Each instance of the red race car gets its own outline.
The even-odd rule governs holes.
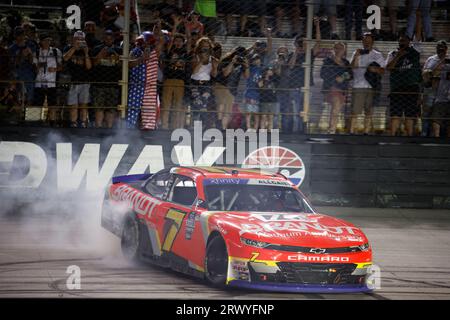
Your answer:
[[[281,174],[265,172],[261,170],[219,167],[173,167],[154,174],[134,175],[115,177],[107,192],[102,212],[102,226],[121,238],[122,253],[129,259],[149,261],[154,264],[203,278],[215,285],[222,286],[226,285],[273,291],[302,292],[361,292],[371,290],[368,282],[372,258],[372,251],[367,239],[361,230],[350,223],[315,212],[305,197],[293,183]]]

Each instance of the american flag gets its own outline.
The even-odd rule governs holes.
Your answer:
[[[136,67],[132,71],[130,77],[130,83],[128,99],[128,104],[127,127],[131,128],[135,127],[139,118],[139,114],[141,117],[141,129],[146,130],[156,130],[159,113],[159,101],[157,93],[157,79],[158,57],[155,49],[150,53],[150,59],[147,60],[146,63]],[[133,53],[136,56],[143,55],[142,51]]]

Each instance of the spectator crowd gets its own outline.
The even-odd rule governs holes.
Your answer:
[[[306,129],[303,115],[306,51],[306,43],[301,32],[300,20],[305,4],[301,1],[259,1],[217,1],[218,12],[225,15],[226,35],[257,36],[265,38],[248,47],[238,46],[228,52],[223,52],[222,44],[216,40],[214,28],[195,11],[183,12],[173,0],[152,8],[151,24],[143,27],[144,31],[132,40],[129,63],[129,92],[143,91],[142,84],[145,80],[145,69],[152,52],[157,52],[157,79],[160,108],[159,129],[173,129],[187,126],[200,119],[204,126],[222,129],[241,127],[251,131],[278,128],[284,133],[303,133]],[[391,21],[391,37],[395,37],[399,45],[386,56],[375,48],[381,34],[362,32],[362,16],[363,0],[348,1],[345,12],[345,39],[351,39],[354,21],[356,39],[362,39],[360,48],[348,55],[346,42],[339,39],[336,27],[336,0],[319,0],[315,6],[314,31],[315,43],[311,51],[312,65],[317,58],[324,58],[320,71],[324,101],[331,105],[327,133],[336,134],[339,115],[348,101],[351,108],[347,127],[350,134],[358,134],[357,122],[360,117],[364,118],[364,134],[372,134],[374,110],[381,98],[383,75],[389,74],[389,98],[390,135],[397,135],[403,121],[406,135],[414,136],[418,118],[422,120],[422,134],[438,137],[443,135],[450,136],[450,60],[447,54],[447,43],[442,40],[436,42],[436,54],[428,57],[422,67],[419,51],[412,45],[412,38],[422,36],[415,26],[419,21],[424,23],[424,41],[433,41],[429,15],[431,1],[411,1],[407,28],[397,33],[395,21]],[[67,41],[57,45],[51,34],[37,31],[33,24],[23,21],[11,27],[11,36],[1,38],[0,55],[0,104],[7,106],[8,112],[24,111],[17,106],[48,106],[47,122],[51,126],[110,128],[115,126],[119,117],[117,109],[122,97],[119,83],[122,78],[122,37],[116,26],[91,20],[84,22],[82,30],[72,31]],[[334,45],[329,55],[322,52],[320,48],[321,39],[335,39]],[[273,37],[292,37],[292,45],[274,48]],[[290,35],[283,32],[282,20],[287,14],[294,21]],[[241,13],[236,35],[231,33],[232,16],[236,12]],[[270,11],[275,18],[270,27],[265,18]],[[249,15],[258,15],[257,25],[251,25]],[[128,95],[128,107],[138,110],[140,105],[133,105]],[[311,68],[310,85],[314,85],[313,68]],[[388,3],[389,15],[396,4]]]

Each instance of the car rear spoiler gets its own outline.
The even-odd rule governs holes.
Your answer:
[[[112,178],[112,184],[123,183],[127,183],[135,181],[145,180],[151,177],[154,174],[135,174],[133,175],[129,175],[117,176]]]

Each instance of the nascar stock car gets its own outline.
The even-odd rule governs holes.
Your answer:
[[[372,252],[368,240],[361,230],[350,223],[333,217],[316,213],[296,185],[279,173],[262,172],[262,170],[219,167],[172,167],[153,174],[133,175],[114,177],[106,193],[102,211],[102,226],[121,238],[122,253],[130,260],[146,261],[184,273],[204,278],[211,284],[219,286],[235,286],[272,291],[301,292],[362,292],[371,290],[366,280],[370,278]]]

